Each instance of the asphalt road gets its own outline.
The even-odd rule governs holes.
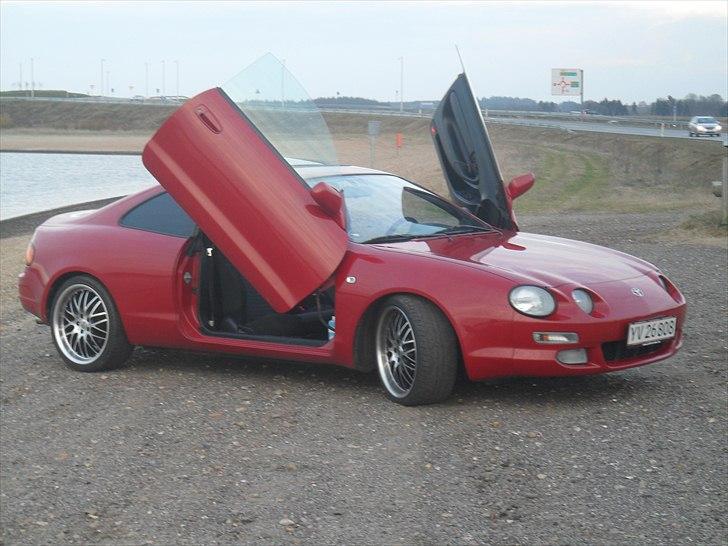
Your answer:
[[[527,113],[520,117],[502,116],[496,111],[490,111],[490,115],[485,117],[486,123],[513,125],[558,129],[577,132],[582,131],[641,136],[672,138],[690,138],[706,142],[724,143],[728,137],[725,131],[718,137],[690,137],[686,129],[671,128],[667,123],[664,131],[656,124],[652,126],[637,124],[630,125],[630,119],[619,118],[617,123],[608,123],[609,118],[600,116],[603,121],[590,120],[588,115],[586,121],[580,121],[577,116],[570,118],[527,117]],[[431,113],[356,110],[352,109],[331,109],[327,108],[322,111],[345,113],[368,116],[376,115],[383,116],[430,118]]]
[[[687,130],[666,127],[663,132],[659,127],[639,126],[633,126],[621,123],[616,123],[570,120],[495,117],[487,119],[488,122],[515,125],[545,127],[557,128],[570,131],[581,131],[643,136],[674,138],[682,138],[722,144],[726,139],[725,133],[720,137],[690,137]]]
[[[637,254],[661,266],[683,290],[690,304],[683,352],[668,361],[621,373],[573,379],[513,379],[492,383],[459,385],[451,401],[432,407],[404,408],[387,401],[375,377],[333,367],[251,361],[171,351],[137,349],[129,368],[111,373],[81,374],[64,368],[52,347],[48,330],[23,313],[16,302],[14,281],[28,235],[16,234],[2,240],[2,282],[0,508],[4,544],[209,544],[213,543],[400,544],[725,544],[728,481],[726,383],[727,332],[726,251],[715,247],[659,242],[645,237],[664,232],[677,221],[671,213],[633,215],[567,215],[521,218],[526,229],[588,240]]]

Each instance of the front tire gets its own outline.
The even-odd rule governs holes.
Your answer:
[[[110,295],[103,285],[94,278],[84,275],[78,275],[65,280],[58,289],[50,310],[50,316],[52,339],[65,364],[75,371],[91,372],[115,369],[125,365],[133,349],[126,337],[118,312]]]
[[[386,300],[380,310],[375,329],[375,352],[379,376],[389,398],[397,403],[409,406],[435,403],[446,399],[451,393],[456,379],[458,364],[457,340],[450,323],[440,310],[425,300],[413,296],[397,295]]]

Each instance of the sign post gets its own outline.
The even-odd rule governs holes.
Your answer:
[[[551,70],[551,94],[562,96],[574,96],[578,95],[580,98],[580,108],[582,119],[584,115],[583,98],[583,70],[576,68],[557,68]]]
[[[375,142],[380,132],[381,121],[375,121],[373,120],[368,122],[368,132],[370,143],[370,167],[374,168],[375,158]]]
[[[724,154],[723,158],[722,189],[722,211],[721,226],[728,224],[728,155]],[[723,144],[728,153],[728,139]]]

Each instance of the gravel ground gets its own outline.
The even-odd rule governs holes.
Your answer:
[[[330,367],[245,360],[138,348],[128,369],[104,374],[76,374],[62,365],[51,344],[49,330],[22,312],[16,300],[15,279],[29,234],[13,233],[2,240],[2,307],[1,366],[2,424],[0,519],[5,543],[208,544],[212,543],[497,544],[725,544],[727,475],[726,318],[728,311],[726,249],[650,240],[644,234],[659,234],[676,224],[672,214],[632,215],[564,215],[523,218],[527,230],[577,238],[627,251],[659,264],[684,291],[690,307],[683,352],[668,361],[622,373],[573,379],[516,379],[458,386],[450,403],[407,409],[386,400],[375,376]]]

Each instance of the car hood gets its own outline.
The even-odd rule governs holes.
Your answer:
[[[426,255],[437,258],[451,260],[470,266],[487,268],[497,274],[511,278],[516,282],[525,282],[554,287],[566,284],[590,286],[600,283],[635,278],[656,269],[649,263],[621,252],[587,243],[555,237],[524,233],[494,233],[422,239],[384,245],[391,250]]]

